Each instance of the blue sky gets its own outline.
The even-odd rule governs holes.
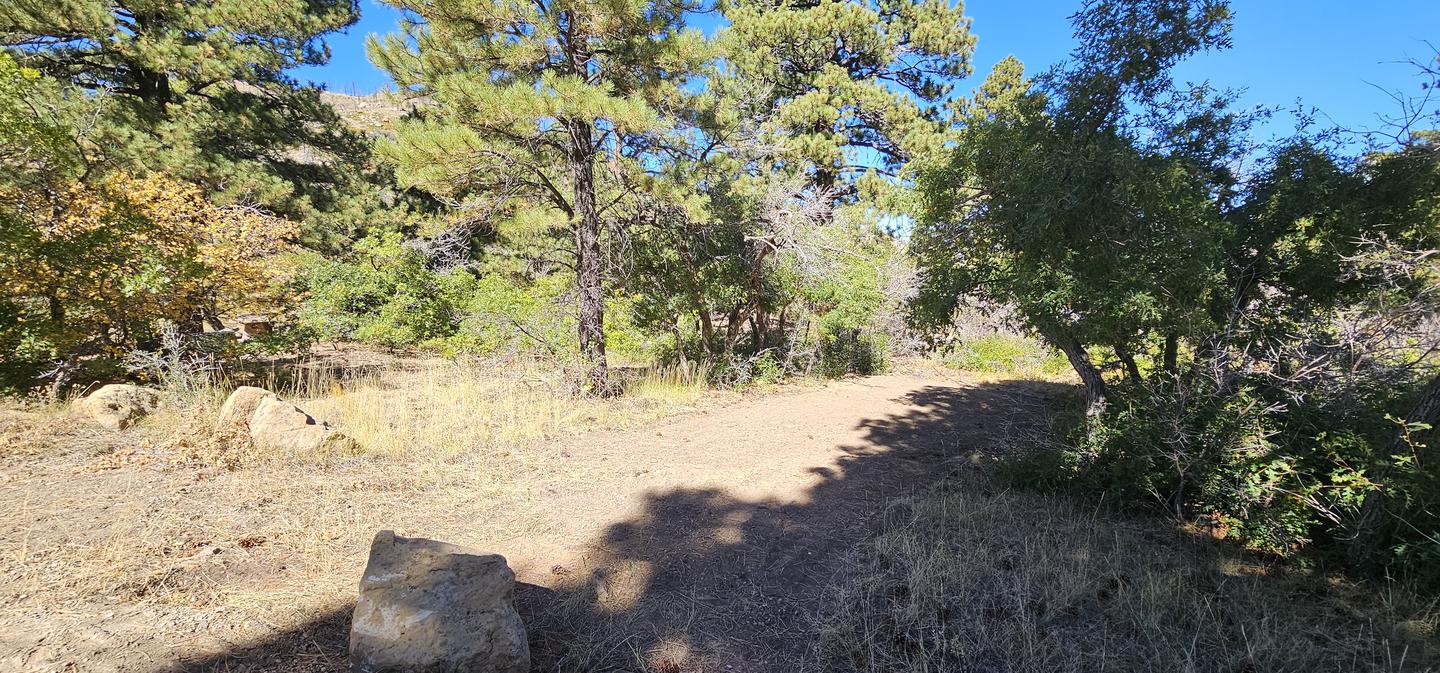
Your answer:
[[[1376,113],[1392,111],[1393,103],[1381,89],[1419,93],[1419,81],[1412,67],[1396,62],[1411,58],[1433,58],[1426,39],[1440,48],[1440,0],[1370,0],[1363,2],[1332,0],[1234,0],[1234,49],[1201,56],[1182,65],[1176,75],[1184,81],[1208,80],[1220,87],[1245,89],[1242,104],[1292,106],[1297,100],[1318,109],[1342,127],[1354,129],[1377,127]],[[972,0],[965,5],[979,40],[975,56],[976,74],[961,89],[975,87],[996,61],[1012,53],[1034,73],[1064,58],[1073,44],[1068,18],[1080,5],[1080,0]],[[389,78],[369,64],[363,49],[366,35],[393,31],[399,13],[375,0],[362,0],[362,18],[344,34],[330,37],[332,60],[326,67],[300,69],[295,74],[343,93],[368,93],[386,85]],[[710,33],[720,24],[717,16],[697,16],[696,25]]]

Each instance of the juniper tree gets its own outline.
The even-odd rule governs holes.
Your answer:
[[[959,141],[946,160],[930,166],[921,181],[927,207],[911,245],[923,260],[929,281],[922,306],[943,321],[959,296],[974,292],[1017,307],[1027,323],[1066,355],[1087,388],[1092,412],[1103,410],[1108,388],[1086,347],[1110,346],[1132,380],[1142,373],[1133,355],[1159,334],[1167,368],[1173,368],[1177,335],[1196,335],[1207,328],[1204,308],[1218,290],[1226,195],[1235,181],[1226,169],[1236,158],[1247,117],[1228,110],[1230,99],[1203,86],[1181,89],[1169,79],[1169,68],[1188,55],[1225,45],[1229,26],[1227,6],[1213,0],[1099,0],[1074,17],[1079,44],[1070,61],[1036,81],[1026,79],[1018,60],[1002,60],[974,98],[959,106]]]
[[[609,203],[600,203],[601,182],[618,176],[621,164],[644,168],[632,140],[665,129],[685,97],[682,87],[706,59],[705,39],[696,31],[685,30],[685,14],[698,7],[689,0],[619,0],[603,3],[570,0],[519,2],[500,0],[396,0],[390,3],[407,13],[400,32],[370,42],[371,59],[390,74],[402,91],[416,101],[417,112],[386,151],[396,161],[402,182],[459,201],[497,190],[523,200],[545,202],[570,222],[578,290],[579,340],[589,393],[604,394],[612,389],[607,369],[603,313],[605,289],[601,256],[602,216]],[[603,159],[608,170],[597,177],[597,167]]]
[[[944,137],[939,118],[956,79],[969,75],[975,41],[961,3],[944,0],[738,0],[725,10],[731,25],[720,34],[730,74],[753,96],[747,114],[765,117],[786,143],[780,166],[808,173],[820,190],[842,197],[855,194],[851,187],[869,173],[894,179],[916,155],[939,149]],[[883,186],[886,180],[874,180],[868,186]]]
[[[94,142],[87,152],[89,163],[128,169],[156,170],[202,184],[232,200],[260,203],[283,215],[310,220],[314,241],[349,227],[362,216],[357,206],[378,206],[378,195],[356,179],[365,172],[369,146],[359,134],[347,130],[316,87],[302,85],[285,73],[294,67],[326,64],[330,54],[322,38],[351,24],[359,17],[356,0],[315,0],[255,3],[248,0],[8,0],[0,5],[0,43],[22,64],[65,84],[105,98],[88,131]]]

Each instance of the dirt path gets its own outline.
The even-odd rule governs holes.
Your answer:
[[[621,464],[629,479],[600,489],[578,488],[556,494],[554,524],[565,532],[553,540],[502,543],[525,582],[547,587],[579,570],[614,608],[648,630],[661,660],[668,651],[686,652],[718,671],[789,671],[806,655],[812,635],[808,618],[849,549],[869,533],[885,505],[969,464],[978,453],[992,449],[1018,408],[1045,403],[1041,387],[1019,383],[968,385],[902,376],[881,376],[745,403],[711,414],[691,416],[645,431],[592,439],[569,451],[576,460]]]
[[[969,383],[895,375],[853,380],[755,399],[627,432],[586,435],[557,446],[563,458],[605,475],[590,482],[570,475],[538,480],[526,502],[476,504],[430,526],[410,521],[399,533],[444,536],[507,555],[522,584],[518,601],[536,644],[537,670],[587,670],[629,661],[655,671],[713,670],[737,673],[796,670],[809,654],[811,616],[850,549],[870,533],[887,504],[946,475],[963,471],[977,455],[997,448],[1014,420],[1051,403],[1060,386],[1025,382]],[[79,627],[37,617],[0,619],[0,630],[14,629],[0,640],[0,662],[20,662],[22,670],[344,670],[343,641],[349,606],[339,605],[301,627],[261,638],[226,638],[184,656],[169,645],[146,646],[131,631],[154,624],[166,607],[125,608],[95,617],[91,607],[76,606]],[[513,535],[497,537],[463,535],[466,517],[508,519]],[[66,661],[68,645],[56,638],[99,641],[93,654]],[[179,622],[203,634],[212,626],[196,624],[204,609]],[[352,578],[365,559],[359,554],[348,569]],[[124,656],[131,648],[145,656]]]

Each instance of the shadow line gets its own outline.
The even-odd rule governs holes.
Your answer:
[[[1074,394],[1071,386],[1044,382],[1006,381],[985,384],[924,386],[902,398],[910,407],[906,412],[860,421],[860,440],[841,448],[843,454],[833,466],[811,468],[818,481],[798,500],[743,499],[717,488],[682,488],[649,494],[642,515],[612,524],[589,545],[584,564],[548,588],[524,583],[517,588],[517,605],[530,633],[534,671],[717,671],[740,673],[799,670],[812,663],[813,619],[825,593],[856,544],[873,534],[898,502],[941,479],[973,470],[978,458],[1002,452],[1008,430]],[[161,669],[173,672],[298,671],[304,673],[348,670],[346,639],[351,606],[344,606],[266,641]]]

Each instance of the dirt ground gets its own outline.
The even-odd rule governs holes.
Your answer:
[[[218,468],[168,459],[141,434],[50,427],[58,439],[33,443],[22,416],[0,418],[11,430],[0,444],[0,638],[0,671],[346,671],[345,630],[369,539],[379,529],[455,542],[506,555],[521,581],[516,597],[531,634],[537,670],[788,671],[804,668],[813,638],[810,617],[853,545],[871,533],[887,504],[944,476],[967,472],[986,453],[1002,447],[1014,421],[1054,404],[1066,387],[1027,381],[982,382],[890,374],[765,395],[622,432],[598,432],[534,447],[522,490],[489,488],[480,462],[457,471],[386,461],[359,460],[313,468]]]

